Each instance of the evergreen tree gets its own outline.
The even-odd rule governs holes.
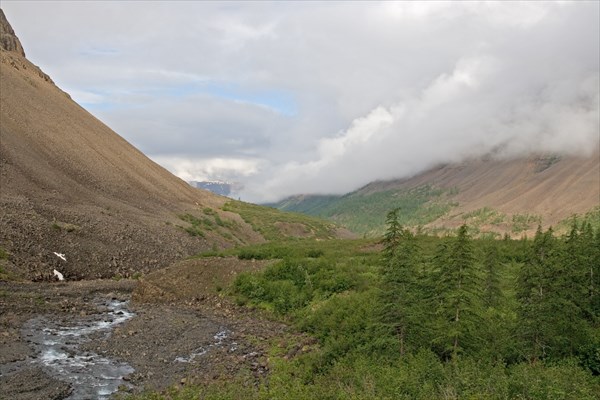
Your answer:
[[[473,347],[476,342],[475,328],[479,319],[478,310],[481,298],[477,270],[472,243],[465,224],[459,228],[457,237],[452,240],[446,249],[440,248],[435,260],[437,271],[436,277],[437,281],[436,319],[437,323],[434,342],[446,357],[451,356],[454,360],[465,347]],[[447,254],[440,254],[439,251],[447,251]]]
[[[400,209],[396,208],[387,213],[386,220],[387,229],[383,239],[384,249],[384,256],[387,261],[391,260],[394,256],[402,235],[403,228],[398,219]]]
[[[495,307],[499,304],[502,294],[500,286],[500,281],[499,272],[500,262],[498,249],[495,243],[488,243],[485,250],[483,266],[485,276],[483,297],[484,303],[487,307]]]
[[[589,289],[588,272],[590,272],[590,265],[591,261],[589,252],[585,250],[593,241],[593,232],[590,238],[586,232],[587,226],[584,220],[580,229],[575,218],[570,230],[565,239],[565,249],[562,263],[565,267],[565,279],[563,280],[567,287],[560,288],[565,296],[581,310],[589,315],[589,308],[590,304]]]
[[[534,238],[532,249],[528,258],[523,266],[518,277],[517,294],[520,306],[519,311],[519,322],[518,327],[521,338],[524,342],[528,359],[533,362],[545,356],[548,344],[547,329],[549,316],[546,298],[548,289],[547,272],[550,268],[550,259],[554,250],[554,240],[550,232],[543,233],[539,225]]]
[[[593,240],[588,241],[591,243],[588,251],[590,254],[590,262],[588,278],[589,278],[589,286],[590,308],[594,326],[596,327],[600,327],[600,229],[597,229]]]
[[[414,237],[410,231],[402,230],[392,257],[386,260],[382,269],[382,323],[391,330],[398,340],[400,354],[405,355],[412,333],[416,333],[421,317],[420,306],[422,302],[419,296],[418,280],[419,248]]]
[[[579,262],[579,275],[580,279],[579,286],[580,289],[578,293],[580,297],[578,304],[582,309],[587,320],[594,325],[600,322],[599,293],[600,263],[600,230],[594,234],[594,230],[592,226],[589,222],[584,221],[580,229],[579,242],[575,250],[579,252],[577,259]]]
[[[561,244],[553,235],[552,228],[544,233],[538,228],[529,258],[521,270],[518,281],[519,319],[518,329],[524,344],[527,357],[533,362],[546,357],[558,358],[575,355],[588,339],[588,331],[578,299],[581,291],[578,283],[581,279],[580,270],[574,266],[578,261],[571,258],[579,255],[568,247],[578,248],[579,236],[575,229],[570,234],[565,245],[567,251],[563,251]]]

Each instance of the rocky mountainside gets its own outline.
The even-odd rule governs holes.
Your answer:
[[[4,13],[1,9],[0,11],[0,48],[4,50],[16,53],[20,56],[25,57],[25,53],[23,48],[13,29],[8,22]]]
[[[124,276],[147,272],[168,265],[174,261],[201,251],[264,240],[262,236],[237,213],[222,210],[228,199],[192,187],[152,161],[71,99],[68,94],[59,89],[45,73],[25,58],[23,48],[1,9],[0,12],[0,280],[6,271],[32,279],[49,279],[55,267],[69,279]]]
[[[271,206],[288,211],[302,212],[331,219],[359,233],[378,234],[384,230],[384,221],[386,212],[396,207],[401,207],[402,222],[409,226],[420,227],[431,232],[442,232],[453,229],[466,222],[479,233],[507,233],[519,235],[532,233],[540,222],[544,226],[556,226],[574,214],[584,215],[589,212],[597,218],[600,205],[600,153],[598,149],[588,156],[537,155],[524,158],[497,160],[489,158],[468,160],[462,163],[439,166],[409,178],[371,183],[356,191],[343,196],[294,196]]]

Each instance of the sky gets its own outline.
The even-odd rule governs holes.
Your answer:
[[[28,58],[43,69],[72,98],[155,161],[185,180],[220,180],[239,183],[243,188],[235,195],[252,202],[269,202],[299,193],[344,194],[375,180],[408,177],[433,166],[479,156],[516,157],[539,151],[590,155],[600,144],[600,3],[596,1],[530,2],[217,2],[103,1],[98,2],[2,1],[2,8],[21,41]]]

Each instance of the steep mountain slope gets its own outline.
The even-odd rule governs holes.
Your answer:
[[[596,150],[591,156],[583,157],[548,155],[506,160],[481,159],[471,160],[458,164],[439,166],[410,178],[381,182],[374,182],[345,196],[298,196],[287,199],[271,206],[284,210],[301,212],[332,219],[359,233],[375,234],[383,231],[386,212],[395,207],[401,207],[402,222],[413,227],[420,226],[431,231],[453,229],[466,221],[480,232],[488,232],[521,234],[532,232],[540,221],[544,226],[555,225],[574,214],[584,214],[598,208],[600,204],[600,153]]]
[[[192,187],[153,162],[77,104],[54,84],[50,78],[25,58],[23,48],[0,9],[0,258],[8,258],[10,264],[16,272],[33,279],[46,279],[55,267],[69,278],[90,278],[120,275],[125,276],[158,268],[199,251],[264,240],[262,235],[236,213],[221,210],[227,199]],[[55,254],[65,254],[66,262]]]

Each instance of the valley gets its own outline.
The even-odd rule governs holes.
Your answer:
[[[266,206],[235,200],[190,185],[156,163],[81,106],[30,60],[4,13],[0,9],[0,400],[68,400],[381,399],[598,400],[600,391],[600,152],[593,147],[585,154],[532,153],[521,157],[476,157],[434,166],[413,176],[369,183],[345,195],[297,195]],[[351,134],[323,140],[334,154],[376,136],[362,136],[366,118],[352,124]],[[214,181],[194,182],[226,195],[238,185]],[[258,108],[283,120],[294,117],[293,107],[282,115],[270,101]],[[107,49],[92,49],[96,57],[111,57],[117,54]],[[236,92],[212,89],[222,101]],[[190,75],[160,72],[156,75],[189,79]],[[475,88],[467,72],[458,83]],[[254,40],[264,32],[240,29]],[[230,137],[222,140],[232,146],[245,141]],[[393,115],[378,107],[385,124]],[[185,91],[180,87],[169,95],[173,101]],[[235,106],[250,107],[251,94]],[[254,174],[252,161],[243,164]]]

